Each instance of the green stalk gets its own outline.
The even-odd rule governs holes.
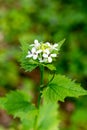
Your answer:
[[[42,65],[39,66],[40,70],[40,81],[39,92],[37,104],[38,114],[35,119],[35,121],[34,130],[37,130],[37,125],[39,112],[39,109],[41,101],[41,97],[42,93],[41,94],[42,87],[41,86],[43,85],[44,81],[44,66]]]
[[[40,67],[40,84],[39,91],[38,102],[37,106],[39,109],[41,98],[41,88],[42,90],[41,86],[43,85],[44,79],[44,66],[42,64]]]

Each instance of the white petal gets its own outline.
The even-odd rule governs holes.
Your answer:
[[[43,56],[44,58],[48,58],[48,54],[45,54],[44,52]]]
[[[36,38],[34,41],[35,44],[38,44],[38,40]]]
[[[52,45],[48,42],[44,43],[46,44],[50,47]]]
[[[39,62],[47,62],[47,59],[45,57],[44,59],[40,58],[39,57]]]
[[[33,59],[36,60],[38,56],[39,55],[33,55]]]
[[[40,43],[35,43],[35,47],[37,48],[40,47]]]
[[[28,58],[32,57],[32,54],[30,54],[25,57]]]
[[[38,40],[34,40],[34,47],[37,48],[40,46],[40,42],[39,44]]]
[[[52,46],[57,47],[58,47],[58,44],[56,43]]]
[[[28,51],[28,55],[32,54],[30,53],[32,52]]]
[[[40,50],[37,50],[37,53],[41,53],[42,52],[41,48]]]
[[[39,62],[43,62],[45,61],[40,58],[39,59]]]
[[[52,50],[58,50],[58,48],[52,47]]]
[[[35,45],[33,44],[30,45],[31,47]]]
[[[57,46],[58,48],[58,44],[53,44],[55,45],[51,45],[51,49],[54,50],[58,50]]]
[[[51,63],[52,62],[52,58],[50,57],[48,57],[48,62]]]
[[[59,50],[56,48],[54,48],[54,50]]]
[[[49,49],[46,49],[43,51],[49,55],[50,53]]]
[[[56,57],[58,55],[56,54],[51,54],[51,57]]]
[[[45,61],[41,60],[39,60],[40,63],[41,61],[41,63]]]
[[[37,52],[36,51],[36,48],[34,46],[31,51],[33,53]]]

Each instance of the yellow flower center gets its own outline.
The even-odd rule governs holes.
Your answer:
[[[40,47],[40,49],[44,51],[46,49],[50,49],[48,45],[42,43]]]

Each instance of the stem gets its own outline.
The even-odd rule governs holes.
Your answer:
[[[53,73],[53,75],[49,82],[47,84],[43,85],[42,90],[45,88],[51,83],[55,76],[55,73]]]
[[[44,79],[44,66],[42,65],[38,66],[40,67],[40,81],[39,92],[37,104],[38,114],[35,119],[35,121],[34,130],[37,130],[37,124],[39,112],[39,110],[41,99],[41,94],[42,96],[41,90],[42,90],[41,86],[43,85]]]
[[[39,108],[41,99],[41,88],[42,90],[41,86],[43,85],[44,79],[44,66],[42,64],[40,67],[40,83],[39,92],[38,101],[37,108]]]
[[[42,64],[40,67],[40,74],[41,78],[40,81],[40,85],[42,85],[44,81],[44,66]]]
[[[55,72],[54,72],[52,77],[48,83],[47,82],[47,87],[51,81],[52,83],[52,79],[53,80],[55,76]]]

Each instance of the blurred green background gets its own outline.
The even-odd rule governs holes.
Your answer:
[[[34,79],[37,85],[39,81],[39,73],[38,68],[31,73],[25,73],[23,69],[20,68],[19,58],[20,54],[20,44],[19,39],[23,38],[27,39],[27,42],[32,43],[34,39],[38,39],[40,41],[48,41],[54,43],[66,38],[66,41],[62,48],[57,61],[56,64],[57,69],[57,73],[59,73],[64,74],[82,84],[82,85],[86,90],[87,88],[87,1],[85,0],[20,0],[14,1],[16,0],[0,0],[0,96],[3,96],[8,92],[12,90],[21,89],[26,89],[27,92],[31,87],[33,84]],[[85,96],[78,99],[66,98],[64,103],[60,103],[60,109],[61,117],[60,130],[87,130],[87,96]],[[6,129],[10,130],[10,127],[16,127],[18,122],[17,119],[13,122],[12,118],[7,115],[5,111],[1,110],[0,111],[0,122],[1,130]],[[37,93],[36,96],[37,98]]]

